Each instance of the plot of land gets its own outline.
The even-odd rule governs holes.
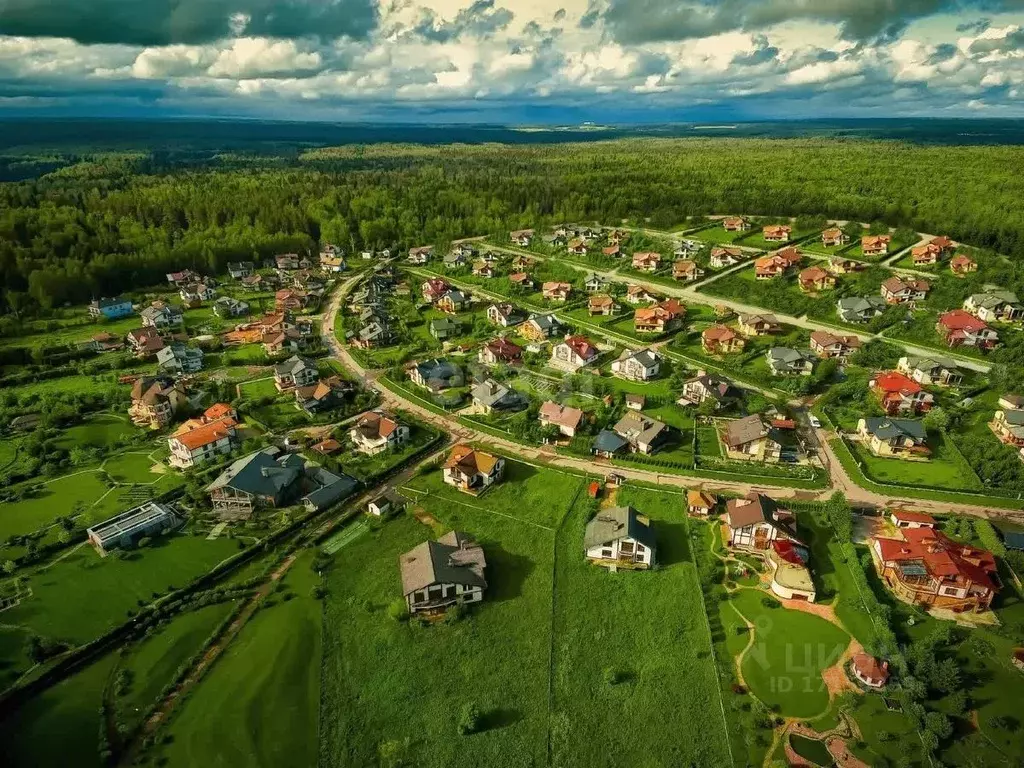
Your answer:
[[[869,479],[885,483],[915,485],[956,490],[980,490],[983,486],[971,469],[959,456],[955,447],[939,434],[933,432],[929,437],[929,444],[932,450],[932,457],[925,461],[910,461],[894,458],[877,457],[858,443],[850,443],[851,448]]]
[[[70,449],[76,446],[103,448],[114,445],[121,438],[139,434],[140,430],[124,417],[112,414],[97,414],[86,418],[83,423],[67,428],[56,441],[57,446],[66,449]]]

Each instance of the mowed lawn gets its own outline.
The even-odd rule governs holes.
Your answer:
[[[233,606],[230,602],[206,606],[179,615],[157,633],[147,638],[131,649],[121,668],[129,670],[132,674],[132,682],[126,694],[117,699],[119,721],[133,728],[156,701],[164,687],[173,680],[180,667],[191,659],[199,650],[217,626],[227,615]]]
[[[956,453],[957,449],[939,435],[932,433],[929,437],[929,446],[932,450],[932,457],[925,461],[913,461],[875,456],[858,443],[848,443],[869,479],[884,483],[905,484],[956,490],[981,490],[983,486],[971,469]]]
[[[78,768],[99,768],[102,764],[98,750],[98,736],[100,725],[99,709],[103,699],[103,692],[116,660],[116,654],[108,654],[98,661],[25,703],[0,724],[0,738],[3,742],[3,764],[13,766],[74,766]]]
[[[322,603],[310,594],[319,579],[310,567],[313,551],[307,550],[296,560],[284,578],[281,590],[272,598],[274,604],[257,612],[195,689],[167,728],[172,739],[160,752],[170,766],[204,766],[208,768],[243,766],[280,766],[315,768],[318,748],[318,717],[320,700]]]
[[[155,461],[151,459],[149,451],[124,453],[106,460],[102,467],[116,482],[145,484],[155,482],[161,478],[161,474],[153,472]]]
[[[107,413],[101,413],[86,418],[84,422],[65,429],[56,441],[57,446],[69,450],[76,446],[103,448],[113,445],[121,438],[138,434],[142,431],[135,426],[125,417]]]
[[[102,559],[90,546],[82,545],[70,555],[44,570],[26,574],[33,596],[3,613],[5,624],[26,626],[42,636],[77,644],[87,642],[126,620],[130,611],[138,610],[140,601],[149,604],[154,598],[154,593],[162,594],[172,588],[180,588],[238,550],[237,543],[224,537],[210,542],[202,536],[171,535],[155,539],[153,544],[130,553],[125,560],[115,554]]]
[[[849,635],[826,620],[808,613],[783,608],[780,603],[776,608],[767,608],[762,601],[769,593],[753,589],[744,589],[731,595],[731,606],[754,625],[754,643],[743,656],[742,667],[743,676],[752,693],[770,706],[777,706],[782,716],[808,718],[824,713],[829,705],[829,695],[821,674],[823,670],[835,664],[849,643]]]
[[[12,535],[29,533],[50,524],[57,516],[70,515],[79,502],[88,508],[109,490],[95,470],[80,470],[72,474],[47,482],[38,495],[18,501],[0,503],[0,541],[4,541]]]
[[[592,506],[589,499],[581,498],[558,534],[557,550],[554,671],[555,709],[552,725],[553,766],[685,765],[728,765],[729,755],[717,677],[711,657],[711,645],[688,537],[682,495],[628,487],[619,490],[614,505],[631,505],[652,519],[657,539],[656,558],[661,565],[654,570],[611,573],[584,560],[583,534]],[[622,679],[614,685],[605,680],[606,670],[612,670]]]
[[[441,487],[438,470],[416,478],[405,488],[418,510],[431,516],[439,525],[429,527],[406,515],[386,522],[381,529],[354,541],[338,554],[329,578],[325,633],[321,766],[375,766],[385,753],[393,762],[421,766],[534,766],[547,762],[548,696],[554,530],[585,480],[510,462],[509,475],[520,479],[475,498]],[[402,598],[398,556],[422,542],[452,528],[467,531],[481,542],[487,558],[488,596],[460,622],[423,627],[416,622],[401,623],[388,616],[387,605]],[[462,708],[473,703],[482,714],[481,732],[462,737],[457,730]],[[409,488],[430,491],[426,496]]]

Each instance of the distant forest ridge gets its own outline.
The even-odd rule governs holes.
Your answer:
[[[457,144],[497,143],[526,144],[594,141],[632,137],[675,137],[844,138],[895,140],[929,144],[960,145],[1024,144],[1024,120],[907,118],[873,119],[834,119],[750,122],[716,121],[629,125],[508,126],[484,124],[359,124],[220,119],[0,118],[0,152],[48,150],[66,152],[129,150],[236,149],[265,154],[280,154],[289,148],[296,152],[300,147],[382,143]]]

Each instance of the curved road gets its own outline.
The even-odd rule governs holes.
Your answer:
[[[377,381],[380,372],[364,368],[337,339],[334,333],[335,321],[343,301],[364,275],[350,277],[333,293],[322,317],[321,330],[324,341],[335,358],[363,381],[364,385],[378,392],[384,405],[414,413],[421,419],[450,433],[459,440],[486,443],[528,462],[542,462],[549,465],[592,474],[597,471],[613,471],[628,478],[661,485],[745,494],[751,490],[770,488],[773,497],[806,500],[824,500],[837,490],[842,491],[853,505],[880,507],[893,505],[897,499],[872,492],[857,485],[847,474],[829,446],[826,433],[820,430],[816,435],[821,449],[820,453],[830,474],[830,487],[820,490],[783,488],[764,483],[753,484],[744,482],[716,480],[679,474],[667,474],[610,464],[599,460],[584,460],[555,453],[553,449],[528,446],[470,428],[450,416],[443,416],[402,397]],[[1024,523],[1024,511],[998,510],[982,506],[913,499],[897,501],[900,506],[933,513],[961,513],[985,518],[1006,517]]]

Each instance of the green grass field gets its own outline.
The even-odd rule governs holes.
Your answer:
[[[553,765],[565,766],[670,765],[727,765],[729,756],[715,668],[710,660],[711,644],[703,613],[696,572],[687,535],[682,495],[626,486],[618,491],[615,505],[631,505],[654,520],[659,568],[648,571],[610,573],[587,562],[583,556],[583,532],[591,510],[589,499],[581,498],[557,534],[554,680],[555,708],[552,721]],[[604,675],[611,668],[622,678],[617,684],[609,684]]]
[[[836,663],[849,642],[849,635],[828,621],[813,615],[780,607],[768,608],[761,603],[767,593],[757,590],[744,589],[732,596],[730,602],[733,608],[754,625],[754,644],[743,656],[742,667],[744,678],[752,693],[770,706],[777,706],[783,716],[808,718],[825,712],[829,705],[829,695],[821,676],[822,670]]]
[[[289,766],[313,768],[317,762],[321,667],[321,603],[310,594],[318,579],[310,567],[313,551],[308,551],[297,559],[285,576],[281,590],[271,598],[274,604],[257,612],[190,695],[187,703],[169,723],[170,743],[162,747],[160,753],[170,766]]]
[[[106,460],[103,465],[103,470],[109,474],[114,481],[121,483],[152,483],[160,479],[161,474],[153,472],[154,461],[150,456],[149,451],[133,452],[122,453]]]
[[[117,699],[119,722],[131,728],[137,725],[141,718],[156,701],[164,687],[173,680],[180,667],[188,661],[200,648],[220,622],[227,616],[233,606],[231,603],[220,603],[199,608],[177,616],[155,634],[133,647],[119,668],[129,670],[134,678],[125,695]]]
[[[141,434],[141,430],[133,425],[128,419],[120,415],[101,413],[86,418],[83,423],[67,428],[55,442],[58,447],[68,449],[78,446],[98,448],[105,448],[116,444],[120,438]]]
[[[14,502],[0,503],[0,540],[5,540],[11,535],[28,533],[47,525],[57,516],[71,514],[76,505],[80,503],[88,507],[97,501],[108,489],[95,470],[80,470],[76,473],[47,482],[39,495]]]
[[[877,482],[916,485],[953,490],[980,490],[984,487],[970,468],[960,461],[955,449],[940,434],[934,433],[928,437],[933,456],[927,461],[910,461],[876,456],[859,444],[852,444],[851,449],[861,463],[866,475]]]

